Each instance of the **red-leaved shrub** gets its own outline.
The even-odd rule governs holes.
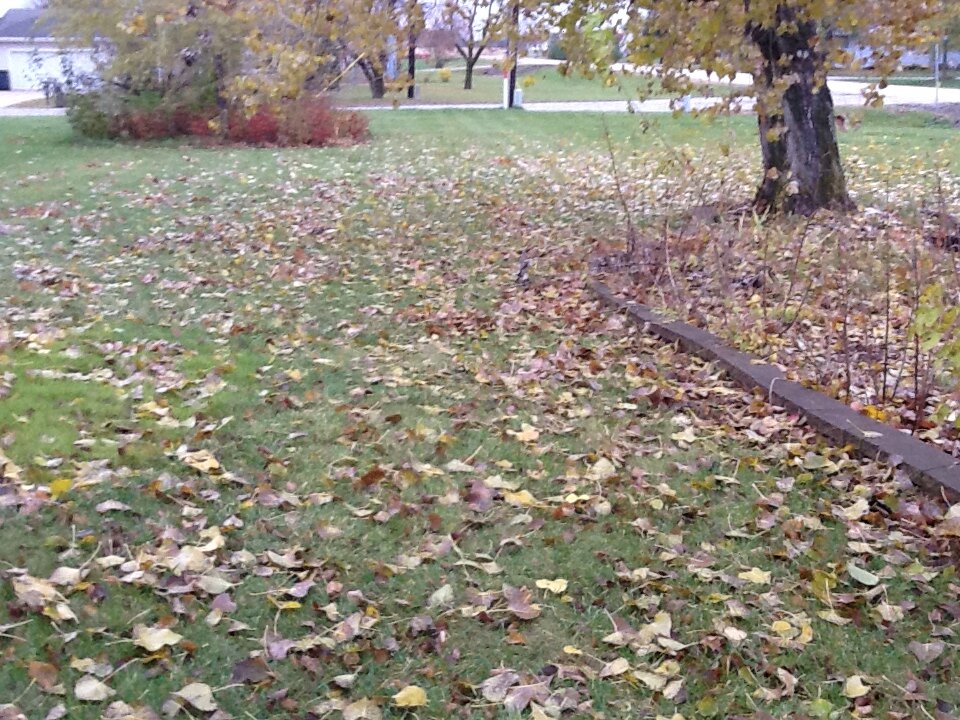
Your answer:
[[[279,133],[280,123],[275,112],[271,108],[261,107],[248,117],[242,112],[235,112],[231,115],[227,132],[227,136],[231,141],[260,145],[277,143]]]
[[[329,144],[336,136],[336,129],[335,114],[327,102],[319,99],[301,99],[288,102],[282,106],[282,131],[281,140],[284,145],[308,145],[321,146]]]
[[[238,108],[229,113],[224,138],[233,142],[257,145],[306,146],[320,147],[335,144],[352,144],[368,139],[369,129],[366,117],[356,112],[339,110],[323,97],[310,97],[289,101],[273,106],[260,106],[251,115]],[[216,133],[216,120],[219,114],[216,108],[196,108],[178,106],[172,109],[160,107],[148,111],[143,109],[127,110],[110,117],[109,134],[140,140],[152,140],[182,136],[213,137]]]
[[[167,113],[159,111],[135,110],[130,112],[121,119],[119,124],[121,133],[137,140],[155,140],[169,137],[173,134],[173,128]]]
[[[182,135],[204,137],[212,136],[214,132],[211,122],[214,115],[211,111],[204,112],[184,107],[178,107],[172,112],[171,123],[175,134]]]

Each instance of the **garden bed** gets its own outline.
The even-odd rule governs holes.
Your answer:
[[[761,218],[750,214],[747,202],[718,202],[719,194],[692,187],[680,190],[677,197],[700,198],[693,210],[681,210],[680,201],[657,219],[648,218],[639,230],[634,257],[595,254],[593,265],[620,295],[716,334],[727,342],[783,369],[788,377],[842,401],[868,417],[896,427],[934,444],[956,457],[960,452],[960,396],[957,384],[960,355],[957,308],[960,291],[960,223],[950,210],[955,207],[956,183],[952,176],[932,170],[917,179],[916,194],[907,199],[903,187],[888,187],[889,203],[870,204],[849,215],[823,212],[811,218]]]

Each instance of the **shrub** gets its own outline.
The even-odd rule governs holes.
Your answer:
[[[369,139],[369,122],[366,116],[357,112],[346,112],[342,111],[338,113],[340,117],[340,132],[337,138],[350,140],[354,142],[361,142]]]
[[[96,94],[77,94],[69,96],[67,114],[68,122],[75,131],[83,136],[95,139],[108,139],[116,136],[111,118],[100,106]]]
[[[248,117],[242,112],[236,112],[231,115],[227,131],[227,138],[233,141],[260,145],[277,143],[279,135],[280,124],[276,114],[271,108],[261,107]]]
[[[205,111],[182,106],[175,109],[171,118],[172,128],[176,134],[201,137],[208,137],[214,135],[214,130],[211,124],[215,114],[211,111]]]
[[[201,106],[183,103],[169,108],[155,96],[128,97],[96,92],[72,95],[68,113],[71,124],[76,131],[88,137],[105,139],[119,137],[140,140],[154,140],[182,136],[214,137],[219,112],[215,104],[207,103]],[[251,116],[238,107],[229,113],[224,135],[229,141],[256,145],[315,146],[364,141],[369,135],[368,122],[363,115],[334,108],[327,99],[320,97],[306,97],[274,106],[260,106]]]
[[[340,141],[349,140],[357,142],[366,138],[368,134],[368,123],[366,118],[358,113],[336,110],[324,98],[302,98],[282,106],[280,140],[283,145],[301,145],[324,146]]]
[[[120,134],[137,140],[156,140],[171,137],[176,133],[168,113],[161,109],[153,110],[144,110],[136,109],[119,118]]]

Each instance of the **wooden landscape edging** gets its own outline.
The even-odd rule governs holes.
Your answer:
[[[645,306],[616,297],[602,282],[589,282],[588,287],[603,304],[626,312],[629,319],[645,330],[671,343],[676,343],[683,351],[715,364],[721,368],[735,381],[749,390],[762,389],[770,402],[806,416],[807,424],[839,447],[851,446],[859,456],[893,462],[906,471],[912,480],[926,491],[945,496],[951,503],[960,499],[960,461],[929,444],[861,414],[838,401],[787,379],[777,367],[759,361],[747,354],[727,347],[713,334],[679,321],[667,321]]]

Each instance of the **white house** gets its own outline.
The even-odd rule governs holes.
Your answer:
[[[7,10],[0,18],[0,90],[39,90],[46,80],[64,80],[64,59],[77,71],[85,73],[93,70],[92,51],[88,49],[63,49],[51,33],[49,25],[41,20],[42,10],[30,6],[32,2],[20,0],[0,2],[0,12]],[[26,7],[16,7],[16,5],[29,5]]]

